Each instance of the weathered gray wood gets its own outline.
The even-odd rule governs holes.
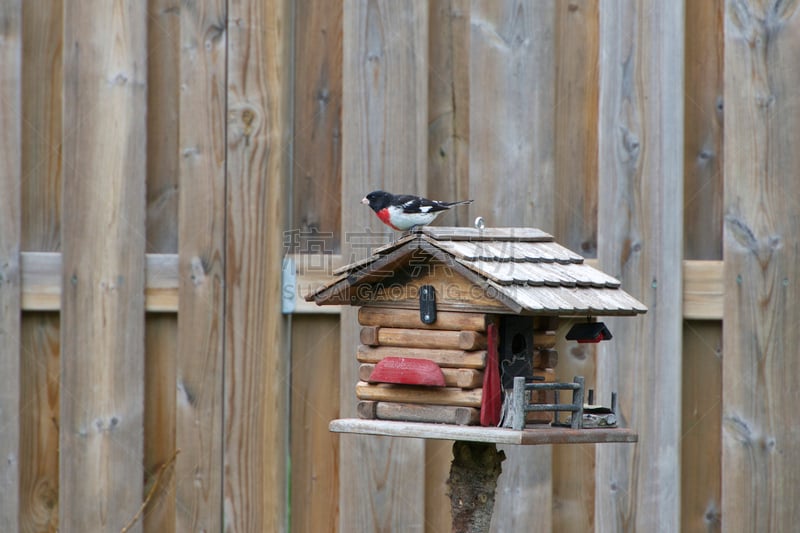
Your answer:
[[[288,180],[290,169],[289,147],[291,137],[290,50],[293,41],[291,7],[289,0],[230,0],[227,5],[227,28],[214,24],[215,38],[227,37],[226,158],[225,318],[223,484],[224,527],[229,532],[270,531],[282,532],[288,528],[287,456],[289,448],[288,325],[281,312],[281,268],[283,256],[283,232],[287,226]]]
[[[800,5],[796,2],[763,2],[732,0],[725,3],[725,136],[724,312],[722,390],[722,531],[790,531],[800,523],[800,508],[797,504],[800,481],[800,427],[796,422],[800,385],[800,331],[798,233],[800,186],[796,173],[800,165],[800,123],[797,119],[800,106],[800,69],[796,68],[800,50]]]
[[[634,428],[640,435],[636,450],[626,447],[602,447],[597,450],[595,517],[597,531],[676,531],[680,529],[680,480],[681,394],[681,273],[683,202],[683,62],[684,6],[681,0],[648,4],[627,0],[604,4],[600,10],[600,54],[603,66],[600,76],[599,140],[599,190],[598,256],[601,269],[623,281],[623,287],[649,307],[648,314],[636,319],[607,319],[614,341],[600,345],[598,354],[597,395],[608,399],[612,390],[619,390],[621,426]]]
[[[179,139],[180,165],[178,233],[178,255],[176,264],[179,322],[175,376],[177,389],[175,445],[182,450],[176,461],[176,507],[175,526],[178,531],[217,531],[223,528],[222,508],[218,503],[222,498],[223,473],[220,462],[223,444],[223,374],[225,279],[225,260],[224,237],[226,218],[225,177],[226,139],[225,135],[226,51],[228,34],[219,25],[225,16],[226,3],[220,0],[198,0],[182,3],[180,14],[180,92]]]
[[[457,426],[442,424],[411,422],[401,423],[393,421],[344,418],[335,420],[330,423],[330,430],[336,432],[370,435],[388,435],[398,437],[433,439],[458,440],[477,442],[490,442],[513,445],[535,445],[585,443],[637,442],[637,434],[628,428],[577,430],[566,428],[545,426],[524,429],[520,431],[506,428],[471,426]]]
[[[62,190],[63,212],[62,239],[63,244],[61,334],[59,525],[60,531],[118,531],[136,515],[143,500],[144,320],[145,237],[147,21],[146,2],[125,0],[114,3],[66,2],[64,11],[63,176]],[[130,531],[142,531],[139,522]]]
[[[470,210],[472,216],[483,216],[487,226],[535,227],[551,234],[554,228],[554,173],[555,61],[554,44],[555,2],[551,0],[528,2],[504,0],[489,2],[472,1],[471,20],[469,79],[470,83],[470,158],[469,163],[470,197],[476,199]],[[499,483],[491,531],[517,531],[527,527],[529,531],[551,531],[551,450],[545,448],[524,450],[506,449],[507,460]]]
[[[22,5],[20,0],[13,0],[0,4],[0,114],[0,494],[0,529],[4,531],[16,531],[20,524],[19,506],[20,502],[20,361],[21,305],[20,254],[21,155],[22,77],[21,65],[22,53]]]
[[[387,230],[367,207],[357,203],[368,191],[381,188],[396,193],[412,193],[426,190],[428,51],[428,2],[424,0],[355,0],[344,3],[343,104],[342,253],[345,264],[364,257],[385,240]],[[424,445],[422,441],[399,441],[383,438],[357,438],[342,435],[340,453],[340,496],[339,531],[359,530],[414,531],[424,529],[424,491],[420,485],[425,478]],[[358,364],[354,357],[358,343],[357,317],[354,309],[343,309],[341,317],[341,414],[348,417],[356,414],[355,386],[358,375]]]

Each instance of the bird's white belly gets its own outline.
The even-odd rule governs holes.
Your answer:
[[[415,226],[426,225],[433,221],[441,211],[424,213],[404,213],[402,208],[391,206],[389,208],[391,216],[392,224],[401,230],[405,231],[410,229]]]

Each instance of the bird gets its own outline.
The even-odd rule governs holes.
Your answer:
[[[397,231],[407,231],[413,228],[430,224],[439,214],[456,206],[470,204],[474,200],[466,200],[451,202],[436,201],[412,195],[396,195],[380,190],[368,193],[360,202],[369,206],[383,223]]]

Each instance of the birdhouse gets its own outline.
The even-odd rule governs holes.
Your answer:
[[[566,337],[583,343],[611,339],[611,332],[594,317],[608,315],[635,315],[646,311],[645,306],[620,288],[620,281],[586,264],[581,256],[554,242],[553,236],[534,228],[483,228],[426,227],[381,248],[369,257],[335,271],[335,278],[305,297],[321,305],[350,305],[359,307],[360,342],[355,355],[360,365],[356,394],[359,400],[358,411],[360,418],[465,425],[523,427],[527,424],[558,422],[557,411],[573,409],[558,402],[559,388],[573,391],[574,410],[582,414],[583,378],[563,384],[555,383],[557,324],[562,317],[579,319]],[[516,398],[527,406],[521,418]]]

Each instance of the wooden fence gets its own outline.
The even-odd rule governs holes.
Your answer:
[[[582,375],[602,394],[619,389],[624,421],[641,435],[638,445],[507,447],[492,531],[790,531],[800,519],[794,496],[800,481],[800,435],[791,422],[800,384],[797,227],[800,223],[800,119],[800,15],[794,2],[610,0],[154,0],[142,1],[7,0],[0,7],[0,529],[6,531],[175,531],[450,531],[446,483],[450,442],[331,435],[328,420],[355,414],[357,324],[351,309],[317,309],[292,296],[388,237],[360,197],[376,188],[449,199],[475,198],[471,208],[442,217],[442,223],[466,225],[479,214],[491,225],[535,225],[599,264],[651,309],[642,319],[609,320],[616,339],[599,350],[561,345],[560,376]]]

